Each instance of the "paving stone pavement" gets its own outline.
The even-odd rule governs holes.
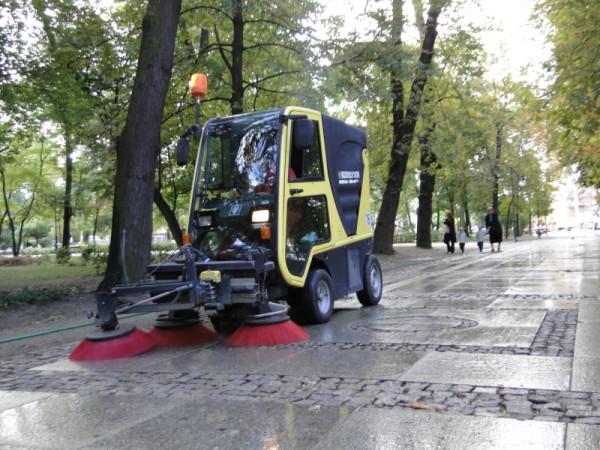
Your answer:
[[[600,350],[597,345],[600,316],[600,236],[553,237],[505,244],[504,252],[447,256],[438,251],[427,257],[398,258],[382,258],[386,286],[381,306],[363,309],[354,298],[338,302],[330,324],[306,327],[312,337],[307,342],[261,349],[229,349],[221,340],[195,348],[153,351],[127,360],[82,364],[69,363],[66,357],[77,341],[46,345],[44,339],[24,353],[6,352],[0,363],[0,448],[558,448],[600,448]]]

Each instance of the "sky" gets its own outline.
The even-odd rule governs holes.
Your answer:
[[[481,41],[493,62],[487,77],[497,80],[509,74],[515,79],[535,83],[545,84],[544,77],[543,63],[550,58],[550,48],[545,42],[544,34],[534,26],[531,17],[536,2],[532,0],[479,0],[479,6],[474,6],[472,2],[465,2],[460,14],[465,23],[469,22],[494,28],[494,30],[485,31],[480,34]],[[392,0],[383,1],[367,0],[329,0],[325,7],[325,15],[342,15],[345,19],[346,31],[364,31],[368,22],[360,15],[368,4],[368,8],[381,7]],[[405,0],[405,14],[409,22],[413,22],[412,1]],[[416,33],[407,28],[405,38],[416,38]],[[440,18],[440,32],[443,33],[444,19],[443,14]],[[531,67],[525,71],[521,70],[527,65]]]

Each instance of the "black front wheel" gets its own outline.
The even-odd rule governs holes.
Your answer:
[[[377,258],[372,255],[368,255],[365,264],[363,275],[363,289],[357,292],[358,299],[363,306],[373,306],[379,303],[382,295],[383,283],[382,271]]]
[[[296,308],[300,310],[303,320],[309,323],[318,324],[325,323],[329,321],[333,312],[333,306],[334,302],[332,281],[328,273],[322,269],[314,269],[309,272],[306,283],[301,292],[301,300]]]

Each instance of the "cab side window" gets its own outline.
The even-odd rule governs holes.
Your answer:
[[[317,121],[313,121],[314,127],[314,131],[312,143],[309,147],[299,148],[292,141],[292,149],[290,158],[289,181],[298,181],[323,180],[323,175],[319,126]]]
[[[297,197],[289,199],[287,207],[286,246],[286,263],[289,271],[296,276],[301,276],[304,272],[310,252],[313,246],[329,241],[331,236],[329,225],[326,196],[322,195],[317,196]]]

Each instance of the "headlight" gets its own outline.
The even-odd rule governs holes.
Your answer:
[[[212,216],[210,215],[202,215],[198,217],[198,226],[201,227],[210,227],[212,223]]]
[[[253,210],[251,219],[252,223],[264,223],[269,221],[269,219],[270,213],[268,209],[262,209],[258,210]]]

